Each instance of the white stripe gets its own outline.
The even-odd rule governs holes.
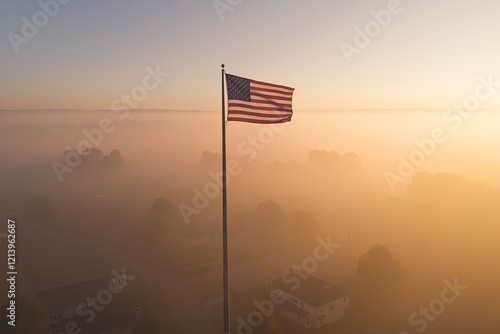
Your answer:
[[[269,101],[262,100],[262,102],[253,102],[237,100],[229,100],[229,102],[232,102],[240,104],[249,106],[264,107],[277,108],[277,105],[286,109],[292,109],[292,105],[287,103],[286,104],[282,102],[273,102],[275,103],[269,102],[273,100],[267,100]]]
[[[276,103],[281,103],[279,104],[286,103],[291,103],[291,102],[290,98],[286,98],[274,97],[271,98],[266,96],[261,96],[257,95],[252,92],[251,93],[250,97],[253,101],[254,99],[259,100],[276,101]]]
[[[274,121],[276,122],[282,120],[289,119],[291,115],[287,116],[288,117],[277,118],[273,118],[257,116],[241,115],[228,115],[228,120],[235,119],[235,118],[253,120],[270,121]]]
[[[294,113],[290,110],[291,111],[270,110],[257,110],[248,108],[236,107],[232,107],[228,109],[228,114],[235,112],[248,112],[260,114],[272,115],[276,115],[285,116],[293,114]]]
[[[251,97],[251,101],[243,101],[241,102],[245,102],[249,105],[259,105],[271,107],[275,107],[279,106],[281,107],[292,108],[292,106],[291,101],[281,101],[273,99],[268,99],[257,97]]]
[[[287,111],[275,110],[264,110],[254,109],[236,106],[232,107],[228,107],[228,113],[230,113],[234,111],[241,111],[259,113],[266,114],[285,115],[290,115],[292,114],[292,110]]]

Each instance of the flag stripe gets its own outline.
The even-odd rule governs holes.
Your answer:
[[[231,115],[238,115],[243,116],[241,115],[254,116],[262,117],[277,118],[284,118],[291,117],[291,113],[285,114],[274,114],[262,113],[252,112],[241,110],[234,110]]]
[[[262,92],[278,94],[280,96],[282,96],[286,97],[291,95],[290,94],[294,91],[290,92],[286,92],[279,90],[274,89],[257,87],[252,84],[251,83],[251,87],[252,91],[258,92]]]
[[[271,95],[267,94],[263,94],[258,92],[253,92],[252,90],[251,97],[258,98],[262,98],[268,100],[277,100],[290,102],[292,101],[292,97],[284,97]]]
[[[293,104],[289,103],[279,103],[275,101],[268,99],[252,99],[252,101],[232,100],[227,101],[230,103],[236,103],[248,106],[255,106],[270,107],[284,109],[291,109]]]
[[[273,84],[259,81],[255,80],[251,80],[251,83],[253,83],[257,85],[260,85],[264,87],[273,87],[277,89],[281,89],[287,91],[294,91],[294,88],[289,87],[281,85]]]
[[[231,101],[238,101],[238,103],[245,103],[249,105],[254,104],[254,105],[258,105],[260,104],[264,106],[269,106],[280,109],[285,108],[291,109],[292,108],[292,104],[288,103],[279,103],[275,101],[268,99],[252,99],[252,102],[249,102],[237,100],[228,100]]]
[[[280,112],[292,113],[292,109],[290,108],[282,108],[278,111],[276,109],[276,107],[270,106],[263,104],[257,104],[259,105],[253,104],[248,104],[240,103],[240,101],[236,102],[231,102],[229,103],[229,107],[235,110],[238,109],[252,110],[273,111]],[[235,100],[230,100],[233,101]]]
[[[282,118],[291,117],[293,113],[280,113],[272,112],[274,113],[255,111],[257,110],[246,110],[236,109],[232,114],[227,116],[229,116],[234,115],[238,117],[249,116],[267,117],[271,118],[275,118],[284,117]]]
[[[291,120],[291,116],[290,118],[275,120],[274,121],[267,118],[265,119],[256,119],[248,118],[228,117],[228,121],[235,121],[244,122],[255,123],[264,124],[281,123],[290,122]]]

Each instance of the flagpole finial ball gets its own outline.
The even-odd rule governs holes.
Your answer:
[[[221,68],[224,68],[226,66],[223,64],[221,64]]]

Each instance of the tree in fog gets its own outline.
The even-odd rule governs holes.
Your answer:
[[[51,332],[51,328],[49,318],[49,313],[47,309],[36,296],[30,293],[24,293],[16,298],[16,311],[15,332],[21,334],[46,334]],[[0,326],[0,333],[9,333],[8,328],[12,327],[6,323],[11,319],[5,317]],[[7,309],[8,305],[4,304],[2,308],[3,310]]]
[[[149,222],[154,229],[163,229],[170,224],[173,216],[173,208],[170,203],[163,198],[157,198],[153,203],[150,211],[149,218]]]
[[[364,254],[358,259],[358,273],[362,280],[369,286],[377,289],[381,289],[393,287],[402,281],[402,269],[401,265],[394,257],[394,256],[387,246],[378,244],[373,246]]]
[[[259,327],[254,330],[254,334],[284,334],[284,332],[282,328],[274,316],[270,315],[272,316],[266,317],[264,319],[264,323]]]
[[[143,230],[144,235],[143,246],[151,252],[150,256],[159,256],[161,260],[174,265],[179,260],[180,240],[177,217],[176,212],[170,203],[163,198],[157,198],[154,202],[148,215]]]
[[[163,198],[157,198],[153,203],[147,219],[145,228],[151,241],[157,240],[159,238],[160,241],[164,241],[168,238],[173,237],[177,230],[176,227],[177,220],[176,219],[175,211],[171,204]]]
[[[118,149],[113,149],[109,155],[104,155],[101,150],[92,147],[88,147],[79,152],[74,149],[70,149],[65,151],[60,162],[64,164],[68,161],[70,161],[76,165],[75,170],[81,172],[91,175],[97,171],[109,169],[114,169],[123,166],[125,161]],[[79,173],[71,174],[76,175],[82,175]]]
[[[302,245],[308,248],[311,243],[315,243],[317,238],[320,233],[320,224],[316,217],[312,212],[304,210],[297,210],[292,213],[289,220],[288,229],[287,233],[291,236],[292,240],[295,245]]]
[[[63,154],[63,158],[61,162],[71,161],[76,164],[76,170],[87,170],[87,171],[95,169],[99,167],[103,156],[103,152],[97,148],[91,147],[84,147],[86,148],[80,151],[73,149],[66,150]]]
[[[355,153],[351,152],[343,154],[343,155],[335,151],[317,150],[311,150],[308,155],[308,162],[313,165],[318,166],[333,168],[341,168],[346,170],[359,168],[362,164],[360,157]]]
[[[117,149],[113,149],[110,153],[109,155],[102,157],[101,161],[101,165],[106,168],[113,168],[120,167],[124,165],[124,159],[121,154],[121,152]]]
[[[358,259],[358,273],[359,279],[356,285],[352,287],[352,305],[353,319],[359,319],[356,326],[359,326],[359,332],[372,332],[385,333],[389,327],[394,324],[395,319],[391,316],[397,313],[402,303],[401,297],[402,279],[402,268],[400,264],[394,257],[391,251],[384,245],[377,244],[371,248]]]
[[[255,214],[255,223],[252,225],[256,232],[256,236],[259,240],[259,245],[263,248],[260,250],[267,252],[276,247],[276,241],[281,238],[286,228],[286,220],[284,212],[278,203],[272,200],[266,200],[258,204]]]
[[[87,148],[86,150],[80,153],[80,155],[82,159],[81,167],[84,168],[96,168],[101,162],[102,157],[103,159],[103,153],[101,150],[94,148]]]
[[[280,225],[284,223],[285,219],[285,214],[283,210],[278,203],[272,200],[266,200],[258,204],[257,209],[257,219],[261,222],[265,223],[267,225],[268,223]]]

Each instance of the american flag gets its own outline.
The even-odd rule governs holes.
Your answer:
[[[228,95],[228,121],[234,121],[269,124],[270,123],[281,123],[291,121],[292,113],[292,96],[295,89],[289,87],[257,81],[232,75],[226,73],[226,79]]]

